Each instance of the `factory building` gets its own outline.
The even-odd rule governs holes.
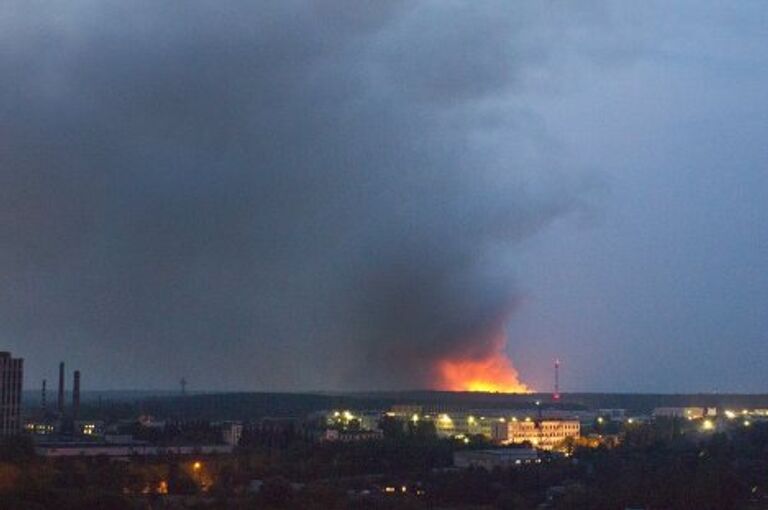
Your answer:
[[[82,379],[80,370],[75,370],[72,374],[72,384],[71,409],[67,409],[66,380],[65,362],[60,362],[58,368],[58,391],[55,408],[49,408],[47,391],[48,387],[46,378],[42,380],[40,407],[37,411],[28,413],[27,419],[23,426],[26,432],[38,437],[64,434],[78,436],[100,436],[103,432],[103,423],[82,420],[81,413],[81,385]]]
[[[521,420],[514,419],[504,422],[494,422],[492,428],[492,439],[501,444],[515,444],[528,443],[537,448],[548,450],[558,449],[567,439],[578,439],[580,435],[580,422],[576,420],[535,420],[527,419]]]
[[[718,413],[716,408],[693,407],[658,407],[653,410],[652,414],[654,418],[664,417],[665,418],[685,418],[693,420],[702,418],[706,416],[714,416]]]
[[[42,421],[36,421],[32,420],[26,422],[24,426],[24,430],[29,434],[40,436],[53,435],[56,431],[56,425],[53,423]]]
[[[312,421],[318,422],[320,426],[324,426],[341,430],[355,430],[374,431],[380,429],[380,423],[384,415],[381,411],[354,411],[348,410],[341,410],[325,411],[318,413],[314,413],[311,417]],[[405,422],[405,417],[401,419]]]
[[[492,437],[492,424],[503,419],[503,415],[495,416],[492,412],[481,414],[474,411],[470,413],[454,413],[450,414],[442,413],[435,416],[425,416],[424,419],[434,421],[436,431],[439,437],[450,437],[480,435],[490,438]]]
[[[602,408],[597,410],[598,416],[611,421],[624,421],[627,416],[627,410],[622,408]]]
[[[410,419],[413,415],[419,416],[425,413],[424,406],[412,404],[400,404],[398,405],[393,405],[387,415],[391,417],[402,418]]]
[[[42,457],[54,458],[69,457],[102,457],[126,459],[137,458],[144,458],[150,456],[185,456],[218,455],[230,454],[234,451],[234,447],[230,445],[187,445],[159,446],[133,441],[122,443],[66,442],[39,443],[35,448],[35,453]]]
[[[21,413],[21,399],[23,375],[23,359],[19,358],[13,358],[9,352],[0,352],[0,435],[1,437],[19,434],[22,428]]]
[[[454,465],[458,468],[480,467],[490,471],[496,468],[505,468],[540,462],[538,453],[535,449],[529,448],[509,448],[507,449],[479,450],[464,450],[454,452],[453,457]]]
[[[316,440],[323,442],[353,442],[376,441],[383,439],[383,430],[350,430],[326,429],[316,436]]]

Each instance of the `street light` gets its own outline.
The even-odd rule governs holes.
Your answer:
[[[195,480],[199,487],[204,490],[203,486],[202,475],[201,477],[202,463],[199,461],[195,461],[192,465]]]

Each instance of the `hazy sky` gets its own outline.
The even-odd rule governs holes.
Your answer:
[[[0,3],[0,347],[26,358],[26,387],[37,387],[44,376],[52,382],[59,359],[83,371],[84,388],[175,388],[183,375],[194,389],[353,389],[429,387],[435,359],[483,356],[493,349],[494,330],[507,327],[509,351],[524,383],[549,391],[552,359],[561,358],[563,389],[606,391],[767,391],[768,331],[768,3],[754,2],[361,1],[165,2],[77,1],[64,3],[13,0]]]

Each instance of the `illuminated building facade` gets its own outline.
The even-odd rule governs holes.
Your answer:
[[[95,437],[102,436],[105,430],[105,426],[104,422],[100,420],[94,421],[73,421],[73,432],[77,435]]]
[[[419,405],[405,404],[393,405],[388,413],[389,416],[401,418],[409,418],[415,415],[420,415],[424,414],[424,410],[423,406]]]
[[[576,420],[532,420],[528,419],[522,420],[513,419],[505,422],[495,422],[492,427],[492,440],[502,444],[515,444],[528,443],[537,448],[551,450],[559,447],[569,438],[575,440],[580,437],[580,422]]]
[[[326,426],[341,430],[362,430],[371,431],[380,429],[380,422],[383,416],[382,412],[378,411],[361,411],[341,410],[334,411],[325,413],[323,418]],[[401,419],[405,420],[407,418],[403,417]]]
[[[491,427],[494,421],[498,421],[498,417],[480,415],[476,413],[469,414],[465,413],[452,413],[450,414],[442,413],[433,417],[437,434],[441,437],[450,437],[476,435],[482,435],[490,439],[492,435]]]
[[[6,436],[15,435],[21,432],[22,427],[21,414],[21,398],[23,374],[23,359],[19,358],[13,358],[9,352],[0,352],[0,436]]]
[[[30,421],[25,424],[24,428],[27,433],[40,436],[47,435],[53,435],[56,431],[56,425],[53,423],[42,421]]]

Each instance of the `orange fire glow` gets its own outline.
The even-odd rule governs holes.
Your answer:
[[[517,374],[509,359],[502,354],[479,360],[445,360],[438,363],[438,372],[441,380],[438,384],[438,388],[453,391],[503,392],[508,393],[527,393],[531,391],[525,384],[519,382]]]
[[[511,361],[505,352],[506,337],[497,334],[492,352],[484,357],[475,357],[444,359],[437,363],[436,370],[439,380],[435,383],[438,389],[453,391],[500,392],[505,393],[530,393],[532,390],[519,381],[518,374]]]

